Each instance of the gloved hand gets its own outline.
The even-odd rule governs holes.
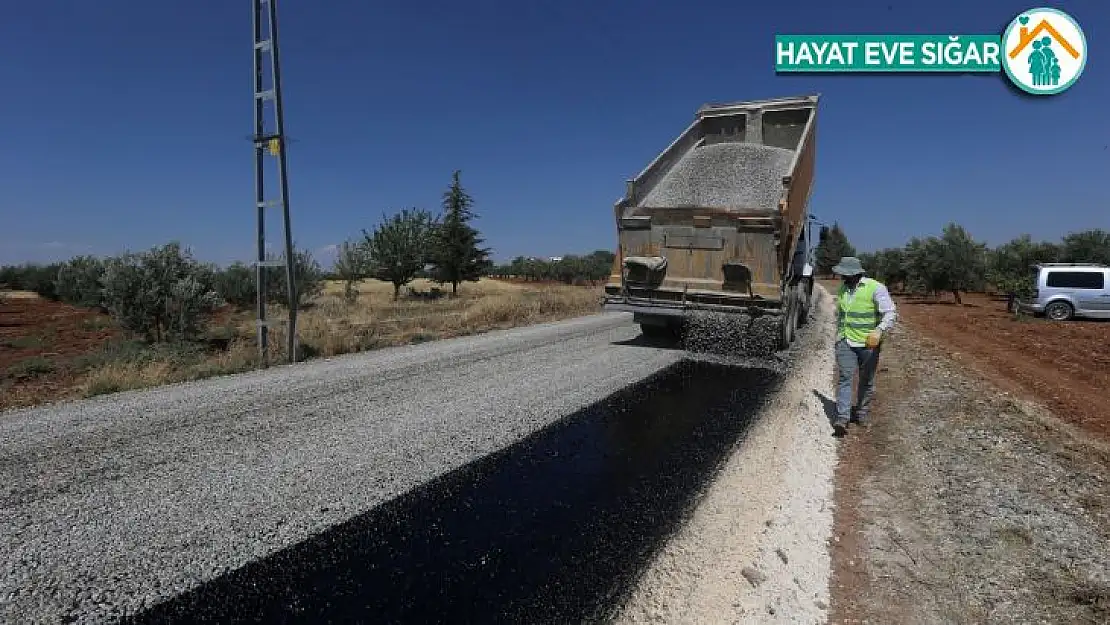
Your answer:
[[[866,346],[869,348],[873,348],[879,345],[881,341],[882,337],[882,331],[877,328],[870,332],[867,336],[866,341]]]

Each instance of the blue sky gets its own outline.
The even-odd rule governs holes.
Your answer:
[[[1110,104],[1110,6],[1103,0],[1081,0],[1056,4],[1076,17],[1086,34],[1091,54],[1080,82],[1062,95],[1037,100],[1016,96],[1001,76],[775,75],[772,37],[786,32],[998,33],[1027,3],[1006,1],[910,2],[602,2],[597,0],[432,2],[281,0],[278,4],[290,169],[290,197],[296,243],[330,262],[326,248],[373,226],[385,214],[413,205],[435,210],[455,168],[475,200],[479,226],[498,259],[588,251],[615,246],[612,206],[631,178],[682,130],[701,103],[821,92],[817,180],[810,210],[825,221],[839,220],[859,249],[899,245],[912,235],[936,233],[950,219],[961,223],[993,245],[1025,232],[1050,240],[1072,230],[1110,226]],[[135,250],[178,239],[208,261],[250,259],[254,243],[252,131],[250,1],[198,0],[187,2],[0,0],[0,224],[0,264]],[[268,236],[278,243],[281,229],[275,220]]]

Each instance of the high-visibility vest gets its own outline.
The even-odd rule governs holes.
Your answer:
[[[838,338],[843,338],[860,343],[864,343],[868,334],[877,327],[882,318],[874,301],[874,294],[879,284],[876,280],[864,277],[860,280],[853,295],[842,283],[839,289],[837,299],[837,316]]]

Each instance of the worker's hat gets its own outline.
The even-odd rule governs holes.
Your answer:
[[[862,275],[864,271],[860,260],[855,257],[847,256],[841,258],[839,263],[832,268],[833,272],[839,275],[848,276]]]

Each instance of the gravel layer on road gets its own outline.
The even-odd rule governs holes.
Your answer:
[[[784,189],[782,179],[786,175],[794,155],[792,150],[749,143],[730,142],[707,145],[694,149],[681,159],[641,202],[643,206],[664,208],[669,207],[724,207],[748,209],[772,209],[778,204]]]
[[[931,346],[908,324],[893,332],[884,343],[871,431],[849,429],[836,477],[838,503],[834,554],[833,615],[837,623],[1109,623],[1110,614],[1110,446],[1052,416],[1043,406],[1015,398],[953,361],[948,348]]]
[[[833,300],[823,288],[816,287],[811,317],[790,349],[782,353],[781,366],[789,372],[710,486],[706,489],[689,520],[658,555],[621,611],[617,623],[825,623],[829,601],[830,558],[828,547],[833,521],[833,475],[836,462],[836,442],[823,398],[832,396]]]
[[[105,622],[147,607],[346,520],[435,477],[503,447],[681,359],[684,352],[614,344],[636,338],[640,332],[628,315],[615,314],[288,366],[227,377],[0,414],[0,566],[0,622]]]

